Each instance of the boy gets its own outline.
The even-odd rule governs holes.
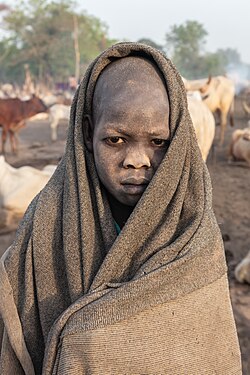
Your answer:
[[[19,229],[15,242],[5,255],[2,264],[1,282],[7,292],[2,298],[1,313],[6,326],[2,350],[1,373],[72,374],[226,374],[241,374],[240,355],[229,296],[222,240],[211,206],[211,186],[207,170],[202,160],[188,111],[185,92],[181,78],[169,60],[153,48],[133,43],[120,43],[107,50],[94,61],[88,70],[77,92],[73,103],[65,155],[49,183],[31,204]],[[9,306],[17,309],[12,324],[7,318]],[[12,326],[19,327],[13,334]]]

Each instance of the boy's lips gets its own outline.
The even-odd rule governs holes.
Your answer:
[[[122,185],[125,192],[129,194],[136,195],[140,194],[141,195],[145,190],[149,182],[149,180],[148,179],[144,177],[138,178],[133,177],[129,177],[123,180],[122,179],[121,185]]]
[[[124,185],[135,185],[139,186],[142,185],[146,185],[151,181],[145,177],[129,177],[127,178],[123,180],[122,180],[121,184]]]

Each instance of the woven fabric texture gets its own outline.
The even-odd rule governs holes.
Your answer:
[[[202,160],[187,106],[186,93],[180,76],[170,60],[158,51],[148,46],[134,43],[119,43],[105,51],[90,65],[74,97],[65,152],[52,178],[30,205],[19,227],[15,241],[2,260],[3,274],[3,285],[10,285],[9,296],[0,297],[1,316],[6,317],[6,306],[17,308],[16,325],[20,319],[26,350],[23,344],[13,346],[14,339],[9,320],[4,318],[5,336],[2,347],[1,374],[23,374],[22,356],[25,363],[31,359],[35,374],[193,374],[241,374],[239,347],[225,278],[227,272],[221,235],[212,210],[212,192],[210,179],[206,166]],[[158,66],[166,83],[170,105],[170,145],[155,175],[118,236],[115,227],[107,199],[98,178],[92,154],[86,148],[83,140],[84,114],[91,115],[93,94],[96,82],[103,69],[114,60],[133,55],[150,59]],[[146,365],[140,369],[141,357],[145,356]],[[15,372],[11,372],[11,366],[15,366]],[[152,358],[157,353],[156,360]]]

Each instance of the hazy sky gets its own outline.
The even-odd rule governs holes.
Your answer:
[[[202,23],[208,33],[207,40],[205,47],[206,51],[213,52],[220,48],[235,48],[240,54],[241,60],[246,63],[250,63],[250,0],[174,0],[170,1],[162,0],[78,0],[80,8],[99,18],[107,24],[109,28],[109,36],[120,40],[125,38],[132,41],[135,41],[143,37],[148,37],[161,44],[164,44],[164,36],[169,30],[170,26],[183,23],[187,20],[194,20]]]

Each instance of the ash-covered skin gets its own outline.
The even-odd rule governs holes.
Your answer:
[[[134,207],[142,195],[162,160],[169,144],[169,102],[166,89],[159,72],[153,63],[143,58],[137,57],[126,57],[109,64],[102,73],[97,82],[93,99],[93,112],[92,119],[89,119],[88,133],[86,141],[88,147],[93,153],[98,176],[110,195],[125,206]]]

